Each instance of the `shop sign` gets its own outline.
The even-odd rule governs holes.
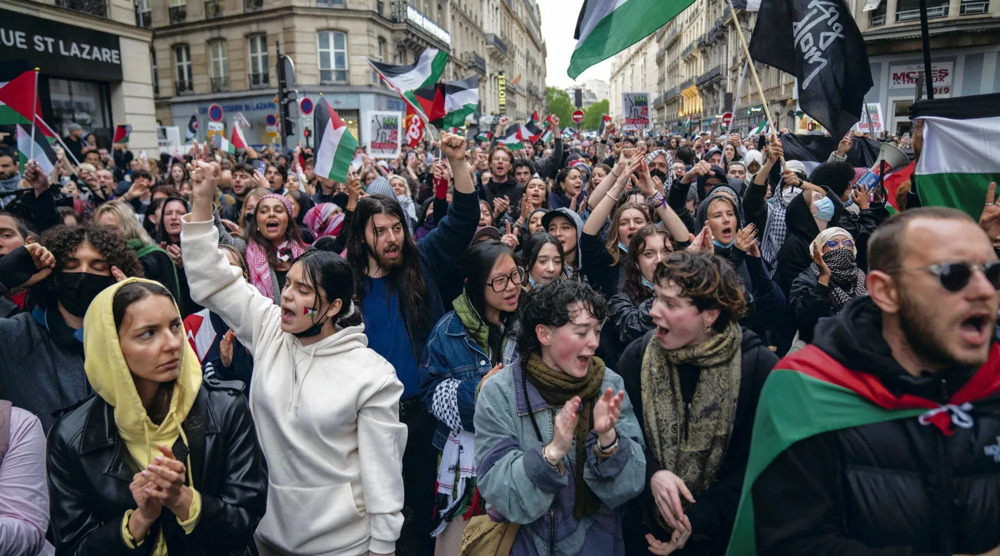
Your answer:
[[[505,72],[502,71],[497,73],[498,95],[498,110],[501,115],[506,114],[506,79]]]
[[[892,65],[889,69],[889,89],[912,88],[916,86],[918,80],[924,73],[924,64],[910,64],[908,65]],[[954,62],[932,63],[931,70],[934,92],[940,94],[947,94],[952,93],[950,89],[953,83]]]
[[[0,9],[0,65],[19,62],[40,68],[42,74],[66,78],[75,78],[105,81],[121,81],[123,77],[119,36]]]

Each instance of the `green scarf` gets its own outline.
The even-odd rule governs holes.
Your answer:
[[[126,244],[135,252],[137,259],[155,252],[161,252],[166,255],[171,262],[170,267],[174,275],[174,283],[177,289],[171,292],[174,296],[178,304],[181,304],[180,287],[180,281],[178,276],[176,267],[173,263],[166,251],[154,243],[144,244],[141,239],[134,238],[127,240]],[[169,286],[162,283],[169,290]]]
[[[503,344],[507,341],[505,337],[498,342],[497,335],[502,334],[502,328],[487,322],[479,314],[464,291],[464,292],[451,303],[456,313],[470,337],[481,347],[494,366],[502,361]],[[491,332],[493,336],[491,343]]]
[[[593,410],[596,402],[601,393],[605,372],[605,365],[599,357],[592,358],[586,375],[580,378],[574,377],[562,371],[553,370],[544,363],[540,355],[532,353],[524,366],[525,378],[535,386],[544,400],[551,406],[558,409],[575,396],[580,396],[582,403],[581,411],[575,429],[575,482],[574,515],[577,519],[594,514],[599,508],[598,499],[583,480],[586,457],[586,438],[593,426]]]
[[[724,331],[697,345],[671,350],[664,350],[656,337],[652,337],[646,347],[641,369],[641,387],[646,441],[661,466],[679,476],[695,497],[709,488],[714,481],[732,434],[741,379],[741,328],[732,322]],[[696,393],[690,405],[686,407],[682,396],[678,368],[683,363],[701,368],[696,388]]]

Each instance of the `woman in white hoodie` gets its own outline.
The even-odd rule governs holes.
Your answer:
[[[353,277],[347,262],[335,254],[316,250],[300,256],[290,267],[278,306],[247,283],[217,248],[218,233],[212,222],[212,201],[219,173],[218,165],[199,162],[193,176],[193,211],[184,218],[182,240],[184,262],[192,293],[197,302],[221,316],[243,344],[253,351],[255,366],[249,401],[269,471],[267,510],[255,534],[261,555],[331,555],[392,554],[402,526],[403,488],[401,464],[407,429],[398,421],[398,404],[403,388],[390,364],[367,346],[367,338],[353,303]]]

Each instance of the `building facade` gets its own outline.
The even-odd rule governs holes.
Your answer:
[[[62,136],[68,135],[69,124],[80,124],[85,134],[94,133],[102,147],[110,148],[116,125],[131,124],[130,147],[134,150],[147,150],[152,154],[157,152],[156,124],[154,114],[152,78],[148,56],[152,32],[137,25],[136,10],[130,0],[7,0],[0,5],[0,82],[5,82],[26,71],[39,68],[38,94],[45,122]]]
[[[655,127],[678,133],[718,128],[722,113],[733,111],[733,128],[744,133],[765,119],[764,105],[751,77],[735,26],[740,26],[748,43],[759,16],[756,12],[737,11],[735,19],[725,0],[697,0],[682,13],[650,36],[615,57],[611,77],[611,108],[616,118],[620,115],[621,91],[651,91]],[[1000,3],[996,0],[928,0],[933,76],[936,96],[966,96],[1000,91]],[[887,132],[899,135],[909,130],[908,110],[915,98],[916,80],[923,72],[918,0],[883,0],[875,10],[863,13],[864,1],[848,1],[867,45],[874,85],[865,99],[880,106]],[[777,126],[799,129],[803,122],[798,106],[795,79],[790,75],[758,62],[756,67],[766,101]],[[648,73],[656,75],[652,85]],[[647,61],[652,52],[653,66]]]
[[[151,59],[155,74],[156,115],[161,124],[185,127],[192,115],[197,115],[202,137],[209,126],[218,127],[221,123],[229,134],[234,117],[245,119],[251,127],[243,130],[248,142],[257,145],[281,142],[272,123],[278,113],[277,62],[280,53],[294,60],[294,83],[288,87],[296,91],[298,99],[308,98],[314,106],[322,97],[334,108],[359,140],[364,143],[366,113],[374,111],[406,112],[404,102],[381,82],[364,58],[395,64],[412,64],[427,47],[435,48],[450,54],[444,79],[463,79],[477,74],[480,79],[480,113],[488,114],[496,110],[498,73],[509,73],[507,98],[515,105],[529,92],[526,85],[544,82],[544,66],[525,56],[526,47],[512,47],[502,60],[488,55],[490,35],[510,37],[513,45],[527,37],[545,53],[540,34],[528,34],[538,7],[522,0],[164,0],[151,5],[148,20],[155,31]],[[288,144],[308,143],[312,117],[292,109],[294,125]],[[520,88],[510,82],[522,74]]]

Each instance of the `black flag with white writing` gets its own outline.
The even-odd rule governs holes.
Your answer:
[[[752,59],[771,65],[797,77],[798,82],[799,102],[803,111],[819,122],[835,137],[843,137],[861,117],[864,97],[873,84],[868,56],[862,36],[850,12],[842,0],[762,0],[758,20],[749,47]]]

